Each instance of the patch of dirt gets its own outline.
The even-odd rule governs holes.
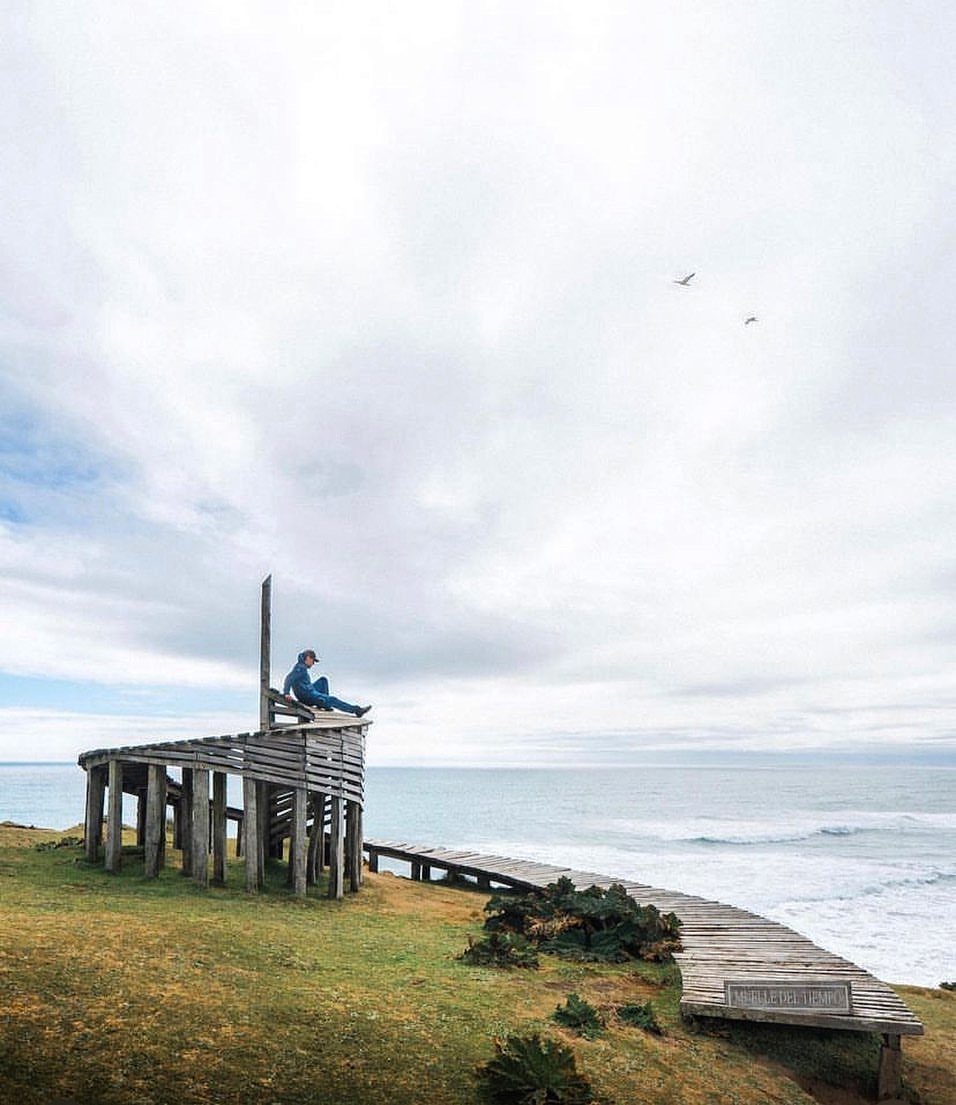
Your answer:
[[[873,1105],[872,1097],[863,1092],[862,1088],[835,1087],[814,1079],[805,1079],[797,1078],[796,1080],[802,1089],[822,1105]],[[882,1105],[892,1105],[888,1101]]]

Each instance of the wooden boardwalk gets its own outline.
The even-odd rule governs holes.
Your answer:
[[[847,960],[823,949],[787,927],[740,908],[607,875],[493,855],[374,839],[363,842],[371,870],[377,870],[379,855],[410,863],[413,878],[429,878],[432,868],[475,879],[486,890],[495,885],[524,889],[542,888],[564,876],[580,888],[621,884],[640,904],[652,904],[663,912],[673,912],[680,918],[683,950],[675,956],[682,975],[681,1011],[686,1015],[707,1016],[881,1033],[897,1043],[900,1036],[923,1034],[923,1025],[889,986]],[[850,984],[851,1008],[845,1012],[826,1010],[799,1011],[787,1008],[749,1008],[728,1004],[725,988],[727,982],[751,987],[810,984],[818,986]]]

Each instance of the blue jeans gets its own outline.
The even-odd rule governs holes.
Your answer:
[[[333,696],[329,693],[329,683],[327,677],[321,675],[312,684],[310,693],[306,702],[307,705],[319,706],[328,709],[335,709],[358,716],[359,707],[348,703]]]

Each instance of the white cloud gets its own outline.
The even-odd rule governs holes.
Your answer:
[[[500,701],[515,735],[587,731],[649,741],[706,732],[708,740],[776,742],[870,739],[869,704],[910,739],[947,734],[938,706],[950,693],[953,408],[947,326],[956,271],[939,243],[949,235],[953,80],[940,29],[954,17],[940,5],[933,26],[880,9],[722,4],[680,13],[614,7],[416,5],[413,9],[199,4],[187,20],[169,6],[99,3],[77,12],[48,4],[5,35],[4,160],[0,332],[7,434],[0,483],[3,632],[0,662],[14,700],[66,642],[74,681],[207,689],[223,708],[255,675],[257,583],[270,570],[277,580],[276,669],[307,643],[324,649],[346,696],[369,688],[394,754],[431,755],[420,718],[443,729],[443,755],[476,757],[470,710]],[[671,281],[697,269],[691,288]]]
[[[85,713],[55,709],[0,708],[0,717],[6,729],[7,741],[3,747],[5,760],[66,762],[75,759],[82,753],[100,749],[137,746],[151,743],[248,732],[256,728],[255,720],[236,712],[214,711],[184,715],[174,718],[130,714],[119,716],[103,713]]]

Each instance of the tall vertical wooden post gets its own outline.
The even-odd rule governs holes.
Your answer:
[[[333,795],[330,801],[331,812],[330,833],[329,879],[328,896],[335,899],[341,899],[344,895],[344,819],[343,800],[341,796]]]
[[[157,878],[163,864],[165,836],[166,785],[166,770],[164,765],[149,764],[148,769],[148,778],[145,821],[145,874],[147,878]]]
[[[879,1060],[878,1075],[877,1100],[882,1101],[900,1099],[902,1088],[902,1063],[901,1036],[896,1034],[883,1034]]]
[[[212,835],[213,833],[213,880],[219,884],[224,884],[226,880],[227,824],[227,774],[216,770],[213,775]]]
[[[309,885],[315,885],[324,866],[324,821],[325,795],[313,791],[309,799],[313,820],[311,833],[309,839],[307,866],[307,878]]]
[[[362,878],[362,809],[358,803],[350,801],[346,803],[346,839],[345,843],[346,865],[346,877],[348,881],[350,892],[356,893],[360,890]]]
[[[258,803],[258,786],[254,778],[243,777],[243,801],[244,805],[243,828],[243,849],[245,856],[246,886],[247,891],[254,892],[258,890],[261,883],[259,871],[259,858],[260,853]]]
[[[108,872],[119,872],[121,865],[122,833],[122,817],[123,777],[122,762],[116,758],[109,760],[108,785],[109,789],[105,867]]]
[[[270,702],[268,696],[271,677],[271,597],[272,579],[271,574],[263,580],[261,587],[260,642],[260,694],[259,727],[262,731],[269,729],[271,719]]]
[[[88,863],[96,863],[99,857],[99,852],[102,842],[102,829],[107,769],[102,766],[89,768],[87,775],[87,782],[85,828],[85,857]]]
[[[270,793],[271,789],[270,784],[260,780],[257,784],[257,812],[259,820],[258,829],[258,843],[257,860],[260,886],[265,883],[265,860],[271,845],[271,830],[272,814]]]
[[[137,806],[136,843],[138,847],[144,847],[146,836],[146,818],[147,796],[146,791],[142,790],[138,790],[136,794],[137,802]]]
[[[209,788],[209,768],[195,768],[192,772],[193,779],[192,824],[192,872],[195,883],[202,888],[208,887],[209,877],[209,842],[210,819]]]
[[[182,768],[182,775],[180,813],[179,823],[182,853],[181,872],[183,876],[190,877],[193,872],[193,792],[194,788],[193,771],[188,768]]]
[[[292,829],[290,845],[289,865],[293,873],[293,888],[296,895],[305,897],[307,885],[307,858],[308,850],[307,827],[307,790],[303,787],[295,787],[293,795],[293,806]]]

